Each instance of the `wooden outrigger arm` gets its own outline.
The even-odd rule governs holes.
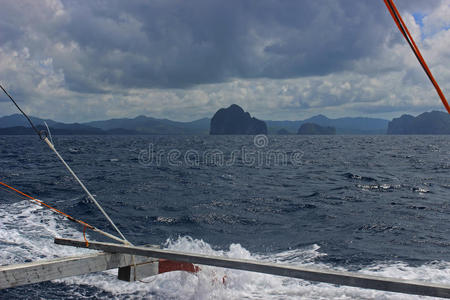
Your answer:
[[[417,295],[430,296],[446,298],[450,298],[450,286],[422,282],[369,275],[347,272],[313,268],[275,264],[267,262],[262,262],[253,260],[239,259],[205,255],[163,249],[133,246],[99,242],[89,242],[88,246],[84,241],[80,241],[71,239],[63,239],[55,238],[55,244],[100,250],[110,253],[118,253],[164,259],[195,264],[227,268],[269,274],[319,282],[363,288]]]
[[[91,242],[87,245],[85,241],[55,238],[55,244],[105,251],[96,253],[8,266],[0,266],[0,289],[10,288],[18,286],[85,274],[119,268],[118,276],[120,280],[132,281],[167,272],[176,271],[198,272],[200,268],[194,264],[227,268],[268,274],[319,282],[399,293],[446,298],[450,298],[450,286],[416,281],[369,275],[325,269],[284,265],[260,261],[213,256],[162,249],[152,246],[141,247],[99,242]]]

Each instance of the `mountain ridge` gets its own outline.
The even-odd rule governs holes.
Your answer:
[[[387,134],[393,135],[394,134],[415,134],[419,135],[426,134],[450,134],[450,114],[440,111],[432,111],[423,113],[415,117],[410,115],[405,114],[398,118],[394,118],[388,125]]]
[[[379,118],[357,117],[345,117],[332,119],[320,114],[303,120],[295,121],[277,121],[267,120],[266,122],[269,128],[269,133],[274,133],[278,130],[283,129],[293,133],[297,132],[301,125],[307,123],[313,123],[318,125],[327,127],[328,126],[336,128],[336,134],[386,134],[389,120]]]
[[[67,123],[35,117],[30,117],[36,125],[43,125],[46,121],[52,132],[56,129],[67,130],[74,134],[79,131],[81,135],[99,129],[104,130],[98,134],[141,134],[146,135],[150,134],[163,135],[201,135],[209,133],[211,118],[202,118],[197,120],[186,122],[175,121],[168,119],[161,119],[140,115],[134,118],[119,118],[79,123]],[[333,119],[322,115],[318,115],[302,120],[290,121],[292,120],[262,120],[267,123],[268,134],[276,134],[280,131],[287,133],[295,134],[303,123],[314,123],[321,126],[330,126],[336,128],[336,134],[412,134],[406,130],[395,133],[391,129],[388,133],[388,128],[389,124],[400,118],[407,119],[416,118],[420,116],[430,114],[436,112],[428,112],[415,117],[408,115],[396,118],[391,121],[379,118],[359,117],[345,117]],[[0,128],[30,127],[26,119],[21,114],[14,114],[12,115],[0,117]],[[438,114],[444,118],[448,117],[445,112],[439,111]],[[426,133],[422,130],[420,134],[429,134],[437,127]],[[7,130],[1,130],[2,134],[7,134]],[[34,134],[31,130],[29,134]]]

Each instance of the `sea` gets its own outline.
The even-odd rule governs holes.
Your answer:
[[[365,136],[339,135],[333,136],[259,136],[53,136],[56,148],[83,181],[128,240],[136,245],[153,244],[167,249],[284,264],[353,272],[450,285],[450,136]],[[1,290],[0,299],[380,299],[431,299],[424,297],[319,283],[236,270],[202,266],[200,273],[170,272],[131,283],[117,280],[117,270],[113,270]],[[0,136],[0,180],[70,215],[111,233],[116,233],[100,212],[84,193],[46,144],[34,136]],[[87,253],[91,250],[54,245],[54,237],[83,239],[82,226],[1,188],[0,193],[0,266]],[[87,240],[115,242],[87,230]]]

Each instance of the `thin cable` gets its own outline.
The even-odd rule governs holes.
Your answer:
[[[17,108],[26,118],[30,124],[31,126],[39,137],[41,137],[41,133],[42,134],[35,126],[31,120],[28,116],[18,105],[15,101],[8,93],[3,87],[0,83],[0,87],[3,91],[9,98],[14,104]]]
[[[27,119],[40,138],[44,141],[57,156],[66,168],[77,181],[88,196],[94,203],[97,207],[123,239],[122,243],[132,245],[125,237],[112,220],[109,216],[100,205],[89,191],[75,173],[65,161],[55,148],[52,142],[49,141],[48,137],[48,133],[45,131],[39,131],[34,125],[31,120],[23,110],[19,106],[16,102],[7,92],[0,84],[1,88],[4,92],[6,94],[19,110]]]
[[[82,182],[62,157],[51,142],[48,140],[47,136],[44,140],[50,148],[57,156],[66,168],[76,180],[88,196],[102,213],[110,223],[113,227],[119,234],[126,243],[124,244],[131,244],[125,237],[112,220],[109,216],[100,205]]]
[[[409,32],[398,11],[395,6],[395,4],[390,2],[390,0],[384,0],[393,18],[402,34],[409,45],[420,64],[431,81],[433,82],[433,80],[427,70],[427,68],[426,64],[420,54],[420,52],[412,37]]]
[[[48,135],[52,144],[54,144],[52,137],[52,135],[48,125],[46,121],[44,121],[44,123],[47,129]]]
[[[419,49],[411,35],[408,29],[394,3],[393,0],[383,0],[388,9],[397,26],[408,43],[413,52],[433,85],[448,113],[450,114],[450,107],[445,96],[440,88],[440,87],[431,72],[422,55],[421,54]]]
[[[415,51],[413,50],[415,54],[426,73],[436,90],[442,102],[446,108],[449,113],[450,113],[450,107],[447,101],[445,96],[440,88],[440,87],[432,74],[428,66],[419,49],[409,31],[400,14],[392,0],[388,0],[391,2],[391,6],[392,6],[395,13],[398,17],[408,36],[412,44]]]

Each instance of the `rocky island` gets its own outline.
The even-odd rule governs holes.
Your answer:
[[[267,134],[267,127],[265,122],[256,118],[252,117],[249,113],[244,111],[241,107],[233,103],[230,107],[226,108],[221,108],[216,112],[211,120],[210,127],[210,135],[228,135],[239,134],[248,135]]]
[[[335,135],[337,130],[333,127],[329,126],[321,126],[314,123],[303,123],[298,130],[297,134],[302,135]]]
[[[450,134],[450,116],[448,113],[440,111],[434,111],[430,112],[426,112],[421,114],[416,117],[409,115],[403,115],[399,118],[394,118],[388,125],[387,134]]]

